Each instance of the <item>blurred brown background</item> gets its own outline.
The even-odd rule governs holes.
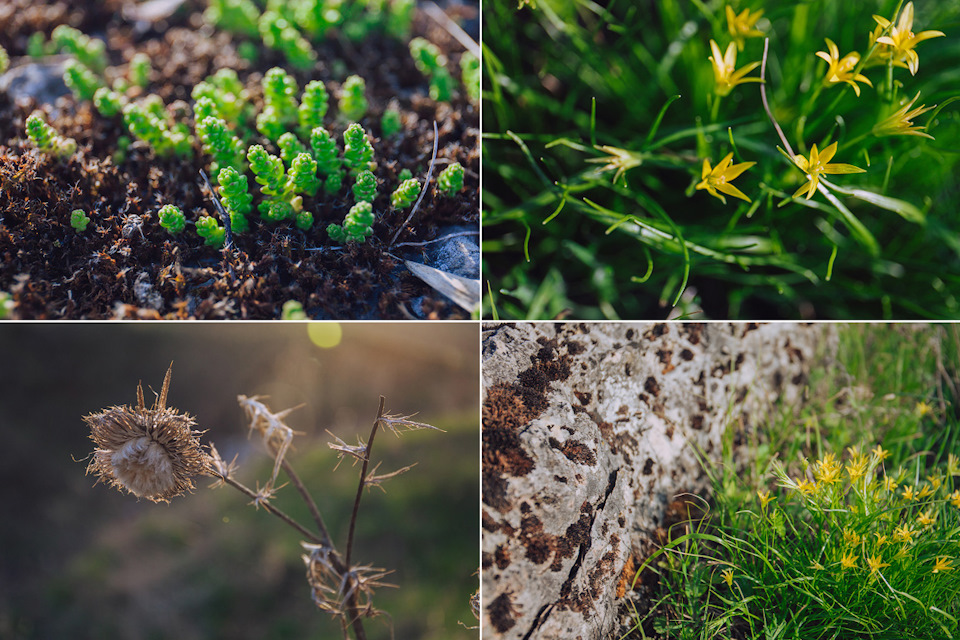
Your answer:
[[[340,637],[339,627],[311,603],[297,533],[229,487],[210,490],[208,479],[200,479],[196,491],[167,505],[141,501],[100,484],[83,472],[93,445],[81,417],[108,406],[136,403],[136,384],[142,380],[149,406],[171,360],[174,366],[168,405],[192,415],[227,460],[238,454],[239,480],[252,487],[267,480],[273,464],[257,439],[247,439],[247,424],[236,402],[237,394],[271,396],[264,401],[275,411],[306,403],[288,417],[288,425],[302,432],[288,457],[317,501],[338,547],[343,551],[358,469],[346,461],[338,468],[325,428],[353,445],[359,432],[366,439],[382,393],[391,412],[409,414],[447,431],[377,435],[373,457],[384,473],[417,461],[414,469],[363,496],[354,555],[359,563],[396,570],[387,580],[400,588],[379,590],[374,604],[389,614],[366,623],[370,638],[476,638],[468,600],[477,585],[479,514],[479,327],[474,324],[353,323],[343,325],[342,343],[326,350],[312,344],[302,323],[55,324],[0,325],[0,493],[4,510],[0,534],[0,638],[179,638]],[[279,492],[276,504],[309,527],[311,519],[291,486]]]

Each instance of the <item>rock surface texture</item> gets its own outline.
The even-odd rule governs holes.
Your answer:
[[[631,554],[649,544],[677,493],[705,493],[707,484],[695,454],[695,446],[713,461],[721,456],[721,435],[729,424],[748,429],[762,423],[775,402],[800,400],[819,343],[831,354],[837,341],[828,325],[770,324],[581,324],[485,324],[483,335],[483,375],[482,636],[486,639],[593,639],[609,637],[618,624],[617,613],[627,580],[633,577]]]

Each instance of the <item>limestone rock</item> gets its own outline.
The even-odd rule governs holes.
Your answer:
[[[721,455],[721,435],[728,425],[760,425],[775,401],[795,402],[800,399],[819,342],[823,342],[828,354],[835,350],[835,337],[829,325],[770,324],[602,323],[485,324],[483,335],[483,375],[482,636],[499,639],[592,639],[608,637],[617,627],[618,600],[634,570],[624,570],[631,553],[651,540],[675,495],[685,492],[704,493],[708,487],[694,447],[714,461]]]

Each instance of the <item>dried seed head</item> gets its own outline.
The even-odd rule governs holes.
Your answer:
[[[213,460],[202,448],[194,419],[190,416],[165,407],[172,369],[172,364],[166,374],[160,394],[151,409],[145,407],[142,385],[138,385],[136,407],[117,406],[83,417],[91,430],[90,438],[98,445],[86,472],[98,474],[98,480],[155,502],[165,502],[194,488],[193,476],[210,474]]]

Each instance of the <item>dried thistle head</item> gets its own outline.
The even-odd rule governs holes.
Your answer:
[[[147,409],[144,400],[142,385],[137,385],[137,407],[115,406],[84,417],[91,430],[90,437],[97,446],[87,470],[87,474],[96,473],[101,481],[154,502],[166,502],[194,488],[193,476],[210,474],[211,457],[202,449],[195,421],[192,417],[165,406],[173,364],[166,373],[161,391],[152,408]]]
[[[361,616],[372,617],[382,613],[372,605],[375,589],[381,587],[396,588],[394,584],[383,582],[382,579],[393,572],[367,565],[354,566],[345,571],[338,570],[331,547],[301,542],[301,546],[311,554],[301,556],[307,568],[307,580],[311,588],[314,602],[319,609],[335,616],[346,617],[346,603],[356,595],[356,613]]]

